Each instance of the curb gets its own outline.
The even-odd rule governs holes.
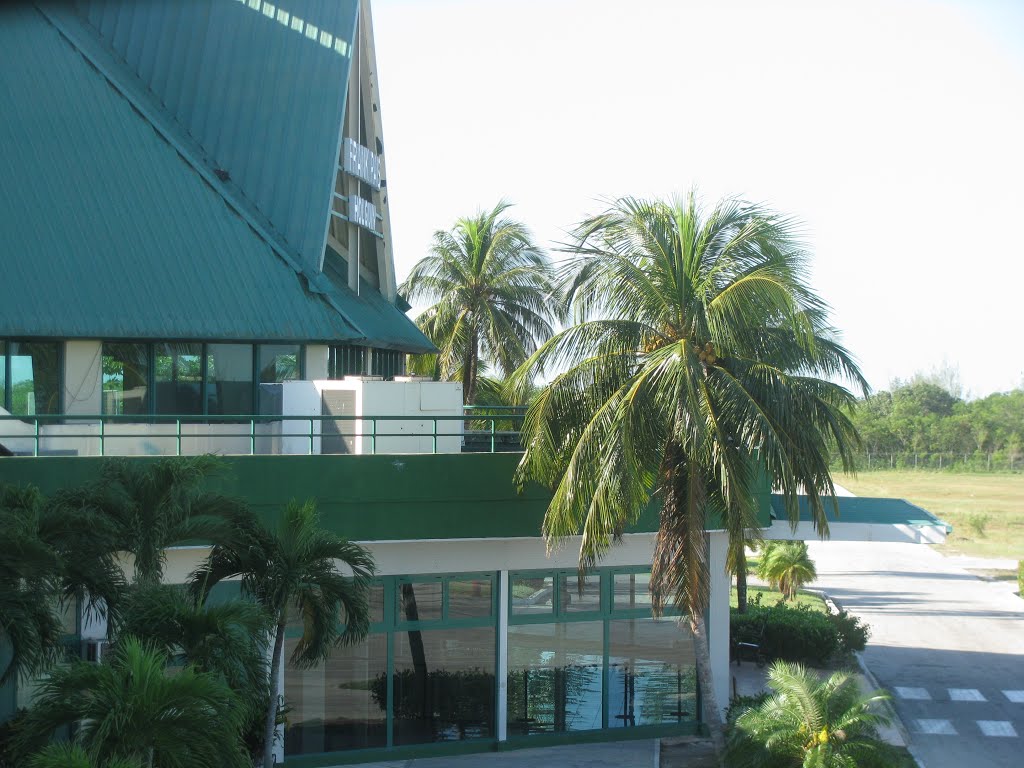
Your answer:
[[[660,768],[661,762],[661,738],[655,739],[655,743],[653,761],[653,768]]]
[[[927,768],[921,758],[917,755],[908,730],[896,711],[891,701],[885,701],[883,706],[891,716],[892,723],[898,732],[911,756],[920,768]],[[861,652],[855,652],[854,654],[861,672],[871,687],[876,690],[883,688],[867,665]],[[829,609],[837,613],[841,610],[841,606],[837,603],[826,593],[821,590],[804,590],[808,592],[812,591],[822,597]]]

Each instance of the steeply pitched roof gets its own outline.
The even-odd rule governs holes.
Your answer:
[[[37,9],[22,7],[0,11],[0,100],[6,113],[0,127],[0,335],[96,338],[187,338],[375,342],[344,309],[352,294],[329,284],[325,277],[302,267],[278,248],[272,227],[234,200],[210,171],[197,164],[189,147],[117,71],[117,64],[91,49],[88,59],[70,39],[72,19],[60,21],[62,32]],[[391,335],[409,339],[408,352],[433,349],[408,319],[381,297]],[[352,312],[363,312],[358,300],[350,305]]]
[[[229,174],[232,191],[267,220],[305,270],[317,272],[322,259],[338,157],[358,8],[357,0],[208,0],[204,2],[173,0],[78,0],[68,14],[78,16],[100,42],[198,148],[201,163]]]

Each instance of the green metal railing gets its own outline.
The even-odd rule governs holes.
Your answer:
[[[382,453],[412,453],[424,451],[403,449],[415,438],[431,438],[431,453],[438,453],[439,441],[458,441],[458,451],[494,452],[519,449],[519,432],[526,408],[515,406],[466,406],[463,415],[425,416],[421,414],[364,416],[307,415],[117,415],[105,414],[75,415],[61,414],[18,416],[0,414],[0,444],[16,455],[126,455],[115,450],[134,442],[132,454],[177,455],[205,452],[218,452],[234,454],[297,454],[300,441],[308,455],[316,453],[378,453],[379,441],[384,441]],[[239,441],[228,451],[210,450],[215,444],[202,451],[182,451],[183,442],[229,440]],[[322,450],[324,439],[332,441],[362,440],[354,451]],[[399,422],[429,425],[426,430],[389,430],[388,425]],[[257,450],[262,441],[280,440],[277,450]],[[279,429],[260,431],[256,425],[279,424]],[[228,425],[239,425],[248,429],[231,431],[217,430]],[[173,444],[173,451],[156,450],[155,440],[162,447]],[[388,450],[388,439],[401,440],[394,449]],[[189,426],[206,426],[210,430],[192,431]],[[334,431],[324,432],[324,423],[331,423]],[[457,424],[456,429],[444,430],[444,424]],[[117,430],[118,426],[139,428],[134,430]],[[84,429],[74,432],[74,425],[81,425]],[[247,439],[247,450],[240,449]],[[144,428],[165,427],[152,431]]]

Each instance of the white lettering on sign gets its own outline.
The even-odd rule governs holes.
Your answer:
[[[367,183],[376,190],[381,189],[380,162],[379,157],[370,149],[359,144],[351,138],[345,138],[343,149],[343,168],[345,172]]]
[[[350,196],[349,201],[349,218],[352,223],[371,231],[376,231],[376,224],[377,214],[375,206],[370,202],[358,196]]]

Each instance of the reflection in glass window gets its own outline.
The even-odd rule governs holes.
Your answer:
[[[9,342],[6,349],[9,357],[10,377],[7,389],[11,413],[17,415],[56,414],[60,412],[61,369],[60,360],[61,343],[56,342]]]
[[[647,609],[651,607],[651,596],[649,588],[650,580],[650,572],[645,573],[614,574],[613,581],[613,610]]]
[[[602,727],[603,621],[569,623],[515,625],[509,626],[508,649],[508,733],[518,735],[598,729]]]
[[[249,415],[253,413],[253,346],[249,344],[209,344],[207,348],[207,398],[209,414]]]
[[[448,619],[473,618],[488,617],[492,615],[492,583],[490,579],[466,579],[464,580],[449,580],[448,585]]]
[[[512,600],[511,611],[514,616],[536,616],[551,615],[553,611],[553,576],[513,576],[511,583],[511,594]]]
[[[202,383],[201,363],[202,359],[202,343],[159,343],[154,345],[156,374],[155,379],[155,409],[157,414],[199,414],[203,412],[201,397]]]
[[[559,574],[560,602],[560,611],[566,613],[592,611],[601,611],[600,575],[592,574],[585,576],[582,583],[582,595],[580,590],[581,584],[576,574]]]
[[[355,646],[336,648],[327,661],[311,669],[299,670],[289,665],[286,670],[284,692],[286,705],[290,707],[285,733],[285,755],[295,755],[386,746],[387,634],[370,634],[365,641]],[[285,659],[289,658],[299,638],[288,638],[285,644]]]
[[[494,627],[451,629],[398,632],[394,634],[394,745],[403,745],[493,737],[494,731],[495,670],[496,636]]]
[[[328,376],[332,379],[341,379],[348,375],[367,375],[367,361],[366,348],[353,345],[336,345],[329,347]]]
[[[397,376],[403,376],[406,372],[406,358],[405,353],[394,350],[380,349],[373,349],[372,354],[372,363],[373,375],[378,376],[382,376],[386,379],[391,379]]]
[[[6,409],[8,405],[6,397],[6,371],[7,367],[6,354],[7,353],[5,341],[0,340],[0,406]]]
[[[102,413],[122,415],[144,414],[149,412],[148,393],[149,365],[148,345],[144,344],[122,343],[104,343],[102,349]]]
[[[301,347],[297,345],[258,345],[257,359],[259,387],[259,414],[281,413],[280,396],[281,387],[275,385],[300,378]]]
[[[412,583],[406,582],[398,583],[396,601],[400,613],[399,621],[408,622],[440,620],[442,616],[442,581],[437,581]]]
[[[617,620],[610,623],[609,674],[609,728],[677,723],[697,720],[695,657],[691,632],[674,618]]]

